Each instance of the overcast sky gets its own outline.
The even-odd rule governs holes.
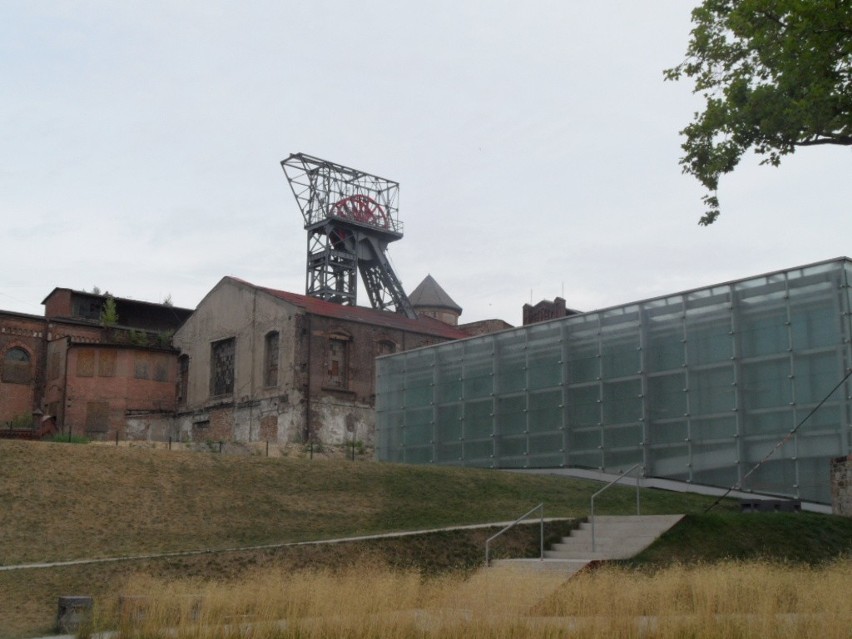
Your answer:
[[[760,167],[754,156],[721,182],[722,217],[710,228],[699,227],[702,189],[679,169],[680,131],[700,105],[689,82],[664,82],[662,70],[682,60],[690,28],[690,0],[381,1],[73,1],[7,0],[0,5],[0,205],[3,239],[0,254],[0,309],[41,315],[41,301],[55,287],[108,290],[118,296],[193,308],[224,275],[304,294],[306,241],[302,218],[279,164],[288,154],[300,151],[398,181],[405,237],[390,246],[390,259],[408,292],[430,273],[463,308],[462,322],[496,317],[519,325],[523,303],[562,296],[573,309],[589,310],[849,254],[852,157],[848,148],[802,149],[778,168]]]

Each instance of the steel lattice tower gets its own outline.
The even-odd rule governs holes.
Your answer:
[[[339,304],[355,306],[357,302],[357,277],[360,272],[372,306],[381,310],[393,310],[415,319],[416,314],[388,260],[387,247],[389,243],[402,238],[402,225],[398,218],[398,183],[380,177],[301,153],[295,153],[280,162],[304,218],[307,242],[306,294]]]

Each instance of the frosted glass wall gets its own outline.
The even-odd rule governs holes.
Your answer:
[[[380,358],[377,367],[377,448],[380,461],[508,468],[575,467],[619,471],[642,461],[647,475],[727,487],[738,481],[821,402],[844,376],[850,361],[850,261],[842,259]],[[828,459],[850,453],[852,384],[838,389],[764,465],[744,482],[743,488],[829,503]]]

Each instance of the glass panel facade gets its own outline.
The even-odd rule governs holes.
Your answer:
[[[615,471],[643,462],[646,474],[727,488],[742,483],[740,488],[829,503],[828,460],[852,451],[852,385],[848,381],[832,393],[852,363],[850,322],[852,263],[841,259],[730,283],[379,358],[377,362],[377,453],[380,460],[500,468],[579,467]],[[749,472],[778,446],[776,451],[757,471]]]

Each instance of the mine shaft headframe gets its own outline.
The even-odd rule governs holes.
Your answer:
[[[381,177],[302,153],[294,153],[281,162],[282,167],[302,213],[306,229],[318,224],[329,218],[336,218],[375,228],[399,239],[402,235],[402,225],[398,216],[399,183]]]
[[[307,231],[306,295],[343,305],[356,306],[359,274],[367,291],[372,307],[381,310],[393,310],[410,318],[418,317],[394,272],[387,255],[387,244],[402,238],[402,227],[398,217],[398,183],[368,173],[296,152],[280,162],[302,213]]]

